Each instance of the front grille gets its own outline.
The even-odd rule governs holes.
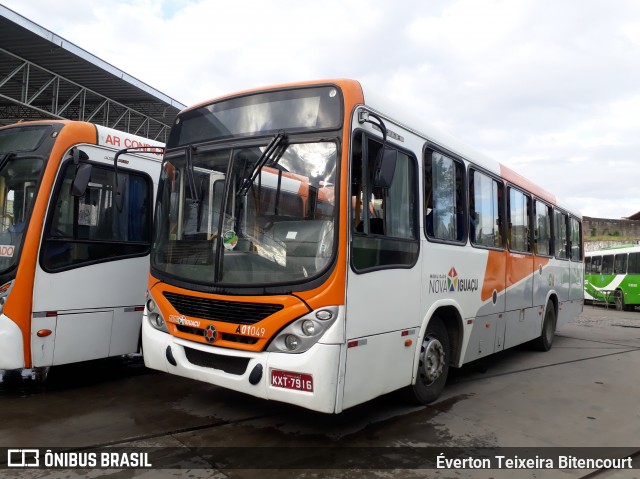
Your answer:
[[[234,357],[208,353],[198,350],[186,347],[184,347],[186,357],[189,362],[197,366],[211,368],[221,370],[229,374],[239,375],[243,375],[247,368],[249,362],[249,358]]]
[[[192,317],[238,324],[253,324],[283,309],[283,305],[273,304],[249,303],[202,298],[178,294],[165,291],[164,296],[180,314]]]
[[[248,344],[255,344],[258,342],[259,338],[245,336],[228,333],[220,332],[220,338],[221,340],[239,343]],[[180,332],[204,337],[204,329],[197,328],[179,325],[176,325],[176,327]]]

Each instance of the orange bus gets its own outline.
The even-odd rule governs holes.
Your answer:
[[[162,158],[161,143],[93,124],[69,121],[33,121],[0,128],[0,370],[44,367],[131,353],[139,349],[144,293],[144,283],[148,270],[154,194]],[[121,208],[114,208],[115,188],[114,156],[119,149],[146,147],[146,152],[122,155],[119,160],[118,179],[124,194]]]
[[[409,119],[354,80],[331,80],[275,86],[229,95],[181,111],[170,133],[158,192],[145,317],[142,332],[146,366],[267,399],[281,401],[332,414],[397,389],[403,389],[418,404],[433,401],[442,392],[449,369],[527,341],[545,351],[552,346],[555,330],[579,314],[583,304],[581,217],[550,194],[513,171],[428,126],[426,121]]]

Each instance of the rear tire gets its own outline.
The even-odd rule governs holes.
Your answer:
[[[555,334],[556,324],[556,316],[555,309],[552,302],[549,301],[546,308],[540,337],[533,341],[533,345],[536,350],[543,351],[549,351],[552,346]]]
[[[420,353],[416,383],[409,388],[409,396],[413,402],[424,405],[436,400],[442,392],[448,375],[450,356],[450,343],[446,327],[439,317],[434,316],[429,322],[420,346]]]

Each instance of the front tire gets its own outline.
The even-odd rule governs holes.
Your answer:
[[[534,348],[540,351],[548,351],[551,349],[555,335],[556,323],[556,316],[555,309],[551,300],[547,305],[543,322],[541,335],[533,343]]]
[[[450,356],[450,345],[449,338],[446,327],[440,318],[434,316],[429,322],[420,346],[420,354],[418,368],[418,374],[415,383],[410,390],[413,401],[423,405],[432,402],[438,398],[444,387],[448,375]]]

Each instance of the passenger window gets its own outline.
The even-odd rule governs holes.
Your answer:
[[[602,270],[602,256],[593,256],[591,260],[591,273],[596,274],[601,274]]]
[[[640,253],[629,253],[627,272],[629,274],[640,274]]]
[[[534,235],[535,253],[539,255],[551,256],[551,208],[540,201],[535,201],[535,224]]]
[[[628,255],[626,254],[617,254],[616,256],[615,254],[614,265],[614,274],[626,274],[627,270],[627,263]]]
[[[145,175],[120,170],[118,180],[126,185],[123,209],[120,213],[114,203],[113,170],[104,166],[92,165],[91,178],[83,197],[72,196],[71,191],[76,169],[74,163],[67,163],[55,195],[50,206],[44,242],[41,255],[41,263],[45,270],[60,270],[84,264],[119,259],[124,257],[144,255],[150,251],[150,227],[152,212],[150,179]]]
[[[554,246],[556,259],[568,259],[568,245],[567,222],[567,215],[558,211],[554,211]]]
[[[526,252],[531,252],[530,231],[529,222],[531,203],[531,198],[518,190],[509,187],[509,221],[508,228],[509,248],[511,251]]]
[[[352,183],[351,187],[352,205],[352,263],[355,271],[362,271],[382,267],[412,267],[417,260],[419,246],[416,223],[417,203],[416,166],[415,159],[400,151],[386,147],[390,157],[396,158],[390,185],[377,184],[375,177],[379,168],[378,159],[382,143],[359,133],[354,139],[352,165]]]
[[[503,248],[503,234],[502,230],[503,226],[502,215],[503,187],[502,183],[484,174],[477,171],[471,171],[469,189],[470,213],[470,241],[477,246],[496,248]]]
[[[613,266],[614,260],[614,256],[612,255],[607,255],[602,257],[602,266],[601,273],[609,275],[613,274],[614,269]]]
[[[571,259],[574,261],[582,261],[582,245],[581,224],[576,218],[572,217],[570,218],[571,230]]]
[[[466,230],[464,204],[464,165],[460,162],[447,157],[437,152],[427,150],[425,155],[424,170],[425,196],[425,231],[428,238],[454,242],[461,242],[465,241]]]

